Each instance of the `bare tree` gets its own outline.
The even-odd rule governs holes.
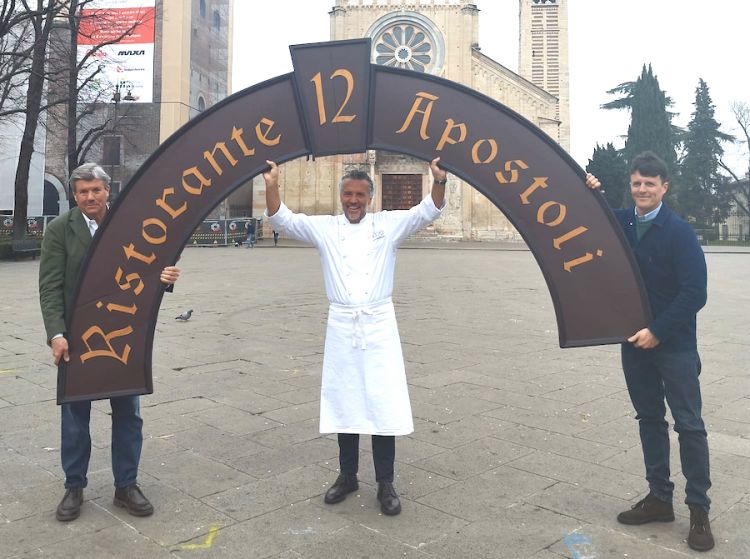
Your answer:
[[[35,140],[39,127],[44,125],[41,117],[46,111],[49,118],[56,119],[66,134],[68,174],[83,161],[90,149],[104,133],[114,130],[124,115],[108,117],[87,127],[83,135],[78,139],[78,129],[94,111],[95,105],[109,102],[113,92],[99,83],[102,69],[96,61],[97,55],[105,46],[118,43],[144,21],[146,16],[107,39],[93,44],[79,61],[77,43],[79,34],[106,28],[116,23],[108,20],[108,11],[94,10],[84,17],[81,12],[93,0],[4,0],[0,12],[0,119],[15,119],[19,128],[23,129],[14,184],[14,218],[13,239],[21,239],[25,234],[28,211],[28,185]],[[64,56],[60,56],[60,45],[50,41],[53,29],[66,19],[70,30],[69,44],[65,45]],[[56,48],[58,51],[53,63],[48,63]],[[61,112],[49,110],[61,106],[66,107]]]
[[[30,15],[27,10],[20,10],[19,7],[20,2],[16,0],[4,0],[0,9],[0,37],[4,37],[14,29],[18,25],[25,20],[29,19]]]
[[[28,17],[24,18],[13,12],[5,10],[15,9],[14,2],[10,2],[8,6],[3,3],[3,11],[0,15],[0,120],[8,120],[11,115],[20,114],[25,103],[25,92],[24,88],[30,68],[30,59],[34,44],[28,40],[31,24]]]
[[[733,102],[731,105],[731,110],[740,129],[742,138],[737,141],[744,143],[747,160],[746,161],[747,166],[744,171],[745,176],[736,173],[722,161],[719,165],[735,180],[730,195],[741,211],[750,217],[750,104],[746,102]]]
[[[37,0],[33,2],[26,0],[20,0],[18,10],[26,12],[29,36],[22,38],[30,44],[26,60],[28,67],[28,77],[26,81],[25,106],[21,107],[25,115],[18,162],[14,184],[14,220],[13,239],[21,239],[25,236],[28,200],[28,184],[35,139],[41,113],[45,84],[45,70],[48,42],[54,19],[66,3],[55,0]]]

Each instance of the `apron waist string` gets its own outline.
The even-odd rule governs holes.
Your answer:
[[[387,305],[392,305],[392,301],[389,296],[387,299],[369,303],[365,305],[345,305],[334,303],[330,303],[331,310],[338,313],[342,313],[351,317],[351,336],[353,349],[359,346],[362,350],[367,349],[365,330],[365,316],[373,316],[383,307]]]
[[[372,316],[373,313],[364,309],[352,311],[352,347],[356,348],[358,344],[362,350],[367,349],[365,332],[363,322],[363,316]]]

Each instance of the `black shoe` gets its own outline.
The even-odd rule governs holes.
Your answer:
[[[330,504],[338,503],[344,500],[348,494],[359,489],[357,474],[347,474],[341,473],[332,486],[327,491],[324,498],[325,503]]]
[[[401,505],[399,497],[392,483],[390,482],[378,482],[378,489],[377,498],[381,505],[381,511],[385,514],[391,516],[398,515],[401,511]]]
[[[63,498],[56,509],[56,519],[64,522],[73,520],[79,517],[81,506],[83,502],[83,488],[69,488],[67,489]]]
[[[631,525],[638,525],[656,521],[661,522],[670,522],[675,520],[675,518],[672,504],[660,500],[650,492],[646,497],[631,507],[631,509],[618,514],[617,519],[620,523]]]
[[[690,513],[690,528],[687,540],[688,546],[692,549],[698,551],[708,551],[714,547],[714,539],[711,531],[708,513],[702,507],[694,505],[689,505]]]
[[[124,488],[116,488],[113,503],[116,506],[127,509],[130,514],[136,516],[148,516],[153,514],[154,510],[153,506],[143,494],[138,485],[134,484]]]

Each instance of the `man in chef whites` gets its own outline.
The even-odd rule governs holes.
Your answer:
[[[321,392],[320,433],[337,433],[340,452],[340,475],[325,494],[325,502],[331,504],[343,501],[348,494],[358,489],[359,434],[372,434],[373,458],[378,486],[377,498],[385,515],[398,515],[401,511],[401,502],[393,485],[396,436],[413,433],[413,423],[399,335],[392,301],[393,281],[397,248],[410,235],[428,225],[440,216],[443,208],[447,173],[438,167],[439,157],[429,164],[434,181],[431,192],[421,203],[408,210],[366,212],[374,195],[374,183],[364,171],[351,171],[344,175],[339,186],[343,214],[314,216],[291,212],[280,200],[278,166],[269,160],[270,169],[263,174],[266,185],[267,216],[271,227],[282,234],[314,245],[320,253],[327,296],[330,302],[325,345]]]

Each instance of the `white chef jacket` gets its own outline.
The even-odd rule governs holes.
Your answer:
[[[325,346],[321,392],[320,433],[352,433],[386,435],[403,435],[413,432],[413,424],[399,336],[391,297],[397,248],[407,237],[435,220],[441,213],[429,194],[421,203],[408,210],[386,211],[366,214],[359,223],[352,225],[344,215],[330,216],[312,216],[294,213],[282,203],[275,215],[268,217],[272,229],[288,236],[314,245],[320,253],[327,296],[330,304]]]

